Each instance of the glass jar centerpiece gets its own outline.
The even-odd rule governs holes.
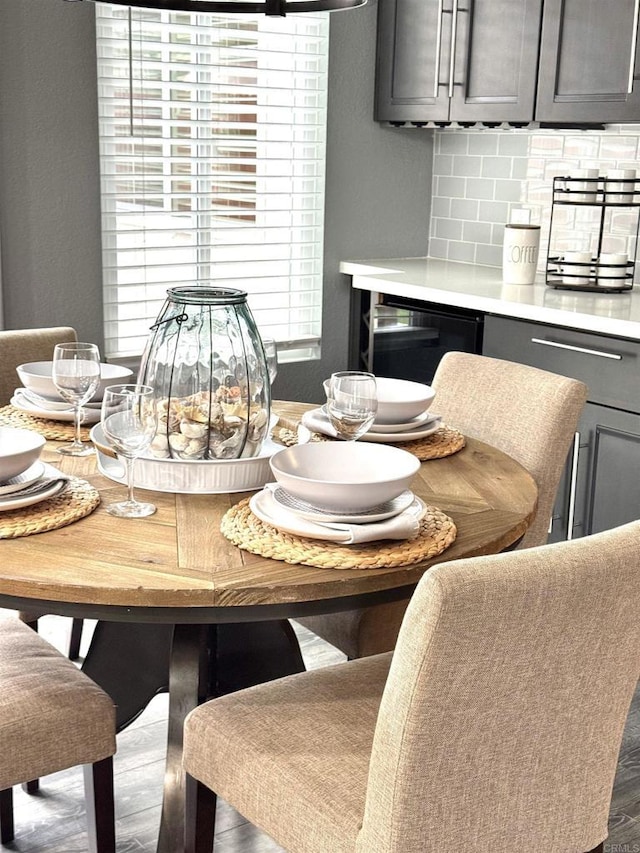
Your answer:
[[[150,449],[155,457],[187,460],[214,460],[248,458],[258,455],[269,430],[270,404],[270,384],[263,345],[243,291],[224,287],[183,286],[168,289],[166,301],[153,327],[141,362],[139,382],[154,387],[158,410],[158,429]]]

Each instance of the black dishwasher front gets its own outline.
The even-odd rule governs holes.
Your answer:
[[[482,314],[468,309],[450,307],[384,294],[372,294],[371,306],[365,326],[368,338],[362,351],[367,367],[377,375],[430,383],[441,358],[447,351],[481,352],[484,318]]]

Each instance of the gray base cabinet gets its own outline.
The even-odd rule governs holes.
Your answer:
[[[640,518],[640,343],[500,317],[486,316],[484,331],[483,354],[530,365],[583,380],[589,388],[589,400],[583,413],[560,487],[550,526],[549,541],[558,541],[599,532]]]

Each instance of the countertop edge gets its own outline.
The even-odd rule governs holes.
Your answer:
[[[558,290],[547,286],[541,274],[533,285],[504,285],[500,268],[423,258],[392,258],[382,260],[342,261],[339,268],[341,272],[352,277],[352,286],[357,289],[405,297],[446,306],[468,309],[495,315],[561,326],[573,329],[640,341],[640,292],[637,287],[627,293],[613,294]],[[558,305],[543,304],[554,300]]]

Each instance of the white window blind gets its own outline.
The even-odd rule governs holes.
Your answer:
[[[107,357],[139,356],[170,286],[189,284],[236,287],[249,293],[249,304],[262,335],[276,339],[283,360],[317,357],[321,332],[321,310],[328,38],[328,13],[290,15],[285,18],[246,15],[190,14],[96,4],[102,201],[105,346]]]

